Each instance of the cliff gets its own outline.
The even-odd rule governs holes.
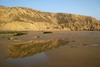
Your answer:
[[[83,30],[81,31],[85,30],[92,31],[99,31],[100,29],[100,21],[95,19],[95,18],[88,16],[77,15],[73,14],[61,13],[55,13],[45,12],[37,10],[31,9],[32,8],[18,7],[10,7],[0,6],[0,31],[44,31],[42,30],[47,31],[61,31],[66,30],[79,31]]]

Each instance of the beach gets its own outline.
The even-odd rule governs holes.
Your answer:
[[[52,33],[42,33],[45,31],[28,31],[27,34],[19,36],[14,36],[14,34],[0,34],[0,63],[0,67],[12,67],[10,66],[19,67],[100,67],[100,36],[100,32],[98,31],[49,31]],[[26,45],[25,49],[27,49],[27,44],[28,46],[28,50],[32,52],[33,52],[32,49],[36,47],[34,47],[29,49],[29,45],[29,44],[34,45],[41,41],[43,42],[38,44],[43,44],[43,46],[39,45],[42,47],[47,44],[44,43],[48,43],[48,46],[44,47],[46,48],[46,50],[42,50],[36,53],[28,55],[16,57],[11,57],[13,56],[8,57],[10,48],[8,47],[10,46],[14,46],[15,44],[19,45],[20,44],[24,44],[25,47]],[[23,48],[17,48],[20,50],[25,53],[25,51],[21,49]],[[60,45],[58,46],[51,46],[53,44],[55,45]],[[50,49],[48,49],[49,46],[53,47]],[[18,53],[16,49],[15,51]],[[35,41],[36,43],[34,43]],[[22,45],[21,47],[23,47]]]

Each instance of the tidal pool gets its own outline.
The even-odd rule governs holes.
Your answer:
[[[36,55],[22,58],[16,58],[18,59],[13,58],[9,58],[8,57],[7,62],[15,64],[25,65],[29,65],[41,63],[46,62],[49,60],[47,56],[43,53],[39,53],[41,54],[36,54]]]

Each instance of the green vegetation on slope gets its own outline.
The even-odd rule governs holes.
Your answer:
[[[27,34],[27,32],[25,31],[0,31],[0,34],[14,34],[14,36],[19,36]]]
[[[45,34],[53,33],[54,32],[46,31],[42,33]]]
[[[15,36],[19,36],[27,34],[26,32],[17,32],[17,33],[13,35]]]

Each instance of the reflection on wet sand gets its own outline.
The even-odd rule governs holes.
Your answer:
[[[65,39],[53,39],[49,40],[38,40],[25,43],[14,44],[9,46],[9,51],[8,55],[9,53],[8,57],[15,58],[19,58],[24,57],[31,56],[38,53],[45,51],[50,49],[59,47],[63,45],[65,45],[69,43],[69,41]]]

